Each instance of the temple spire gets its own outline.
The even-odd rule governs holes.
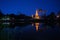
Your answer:
[[[38,14],[38,10],[36,10],[35,19],[40,19],[39,15]]]

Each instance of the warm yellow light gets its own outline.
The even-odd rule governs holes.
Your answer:
[[[38,31],[39,25],[39,23],[35,23],[36,31]]]
[[[40,19],[39,15],[38,14],[38,10],[36,10],[35,19]]]

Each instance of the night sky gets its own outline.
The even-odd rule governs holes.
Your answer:
[[[60,9],[60,0],[0,0],[0,8],[4,14],[8,14],[6,13],[11,14],[9,13],[19,14],[19,12],[20,12],[26,15],[31,16],[33,14],[35,14],[36,9],[38,9],[42,8],[43,10],[47,10],[47,16],[50,12],[54,11],[53,12],[57,13]]]

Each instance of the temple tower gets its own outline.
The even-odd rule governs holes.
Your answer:
[[[40,11],[36,10],[35,19],[40,19],[39,14],[38,16],[38,12]]]

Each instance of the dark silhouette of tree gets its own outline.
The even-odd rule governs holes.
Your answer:
[[[53,23],[54,25],[56,21],[56,17],[54,12],[50,12],[52,13],[48,16],[47,15],[48,23],[52,25]]]
[[[48,16],[50,20],[55,20],[56,17],[54,12],[50,12],[52,13]]]
[[[16,16],[12,13],[12,14],[9,15],[12,17]]]
[[[59,10],[57,14],[60,15],[60,11]]]
[[[12,23],[15,22],[15,15],[13,13],[9,15],[9,16],[11,20],[10,20]]]
[[[4,16],[3,15],[2,11],[1,10],[0,8],[0,17]]]

